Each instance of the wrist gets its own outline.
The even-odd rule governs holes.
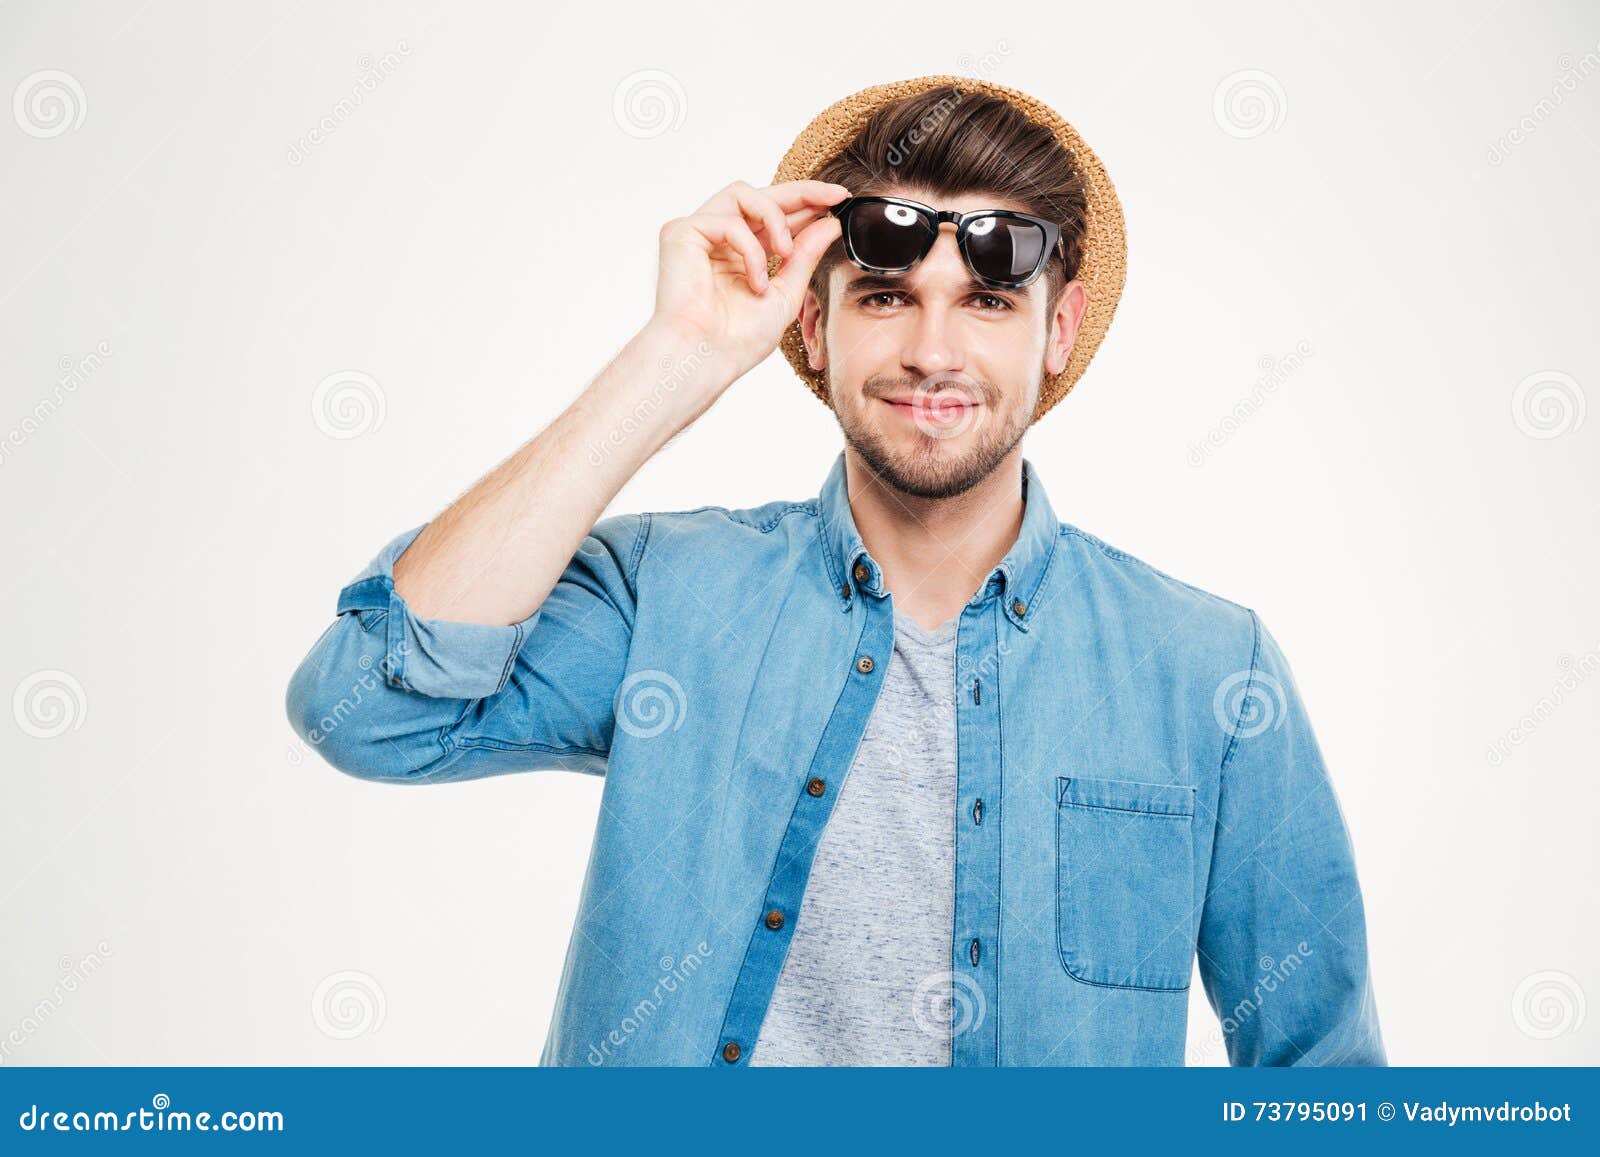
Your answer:
[[[628,450],[620,459],[640,464],[703,414],[734,378],[707,339],[653,320],[632,336],[574,406],[584,425],[583,437],[589,442]]]
[[[666,317],[654,315],[630,342],[640,355],[639,364],[646,368],[640,379],[649,393],[663,403],[684,404],[699,410],[726,390],[741,373],[726,354],[705,334]]]

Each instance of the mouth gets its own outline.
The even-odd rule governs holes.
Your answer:
[[[909,395],[902,397],[880,399],[897,414],[923,425],[942,426],[954,426],[969,420],[981,406],[980,402],[970,397],[953,393],[941,395]]]

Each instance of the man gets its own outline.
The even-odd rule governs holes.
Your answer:
[[[930,77],[865,90],[825,110],[794,145],[770,188],[736,183],[661,230],[656,313],[566,412],[435,519],[394,539],[339,596],[338,617],[298,667],[287,694],[292,723],[338,769],[371,780],[427,784],[554,767],[605,775],[603,805],[543,1064],[1181,1065],[1191,980],[1196,963],[1235,1064],[1385,1064],[1366,961],[1363,907],[1344,821],[1288,664],[1255,612],[1177,581],[1057,518],[1020,439],[1079,377],[1109,323],[1124,276],[1120,209],[1105,171],[1066,121],[1024,94],[970,78]],[[846,443],[814,500],[600,517],[635,470],[778,345],[837,417]]]

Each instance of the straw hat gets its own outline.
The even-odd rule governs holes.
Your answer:
[[[1048,106],[1023,92],[969,76],[935,75],[872,86],[835,102],[814,118],[793,142],[774,173],[773,184],[809,178],[851,143],[873,113],[887,103],[937,87],[989,94],[1007,100],[1032,120],[1049,128],[1073,157],[1083,178],[1087,201],[1086,229],[1078,278],[1085,290],[1088,305],[1067,362],[1061,373],[1045,378],[1033,422],[1064,397],[1083,374],[1111,323],[1125,281],[1126,243],[1122,210],[1114,188],[1103,165],[1071,125]],[[780,346],[793,368],[819,399],[831,406],[824,374],[809,367],[798,318],[781,337]],[[774,272],[781,262],[775,256],[770,263]]]

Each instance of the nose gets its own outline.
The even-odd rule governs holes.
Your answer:
[[[918,294],[921,299],[901,352],[902,368],[920,378],[935,374],[963,371],[965,362],[963,329],[959,323],[960,298],[935,297],[929,294]],[[933,248],[915,271],[918,282],[924,285],[956,284],[965,283],[967,273],[956,244],[954,227],[945,222]]]

